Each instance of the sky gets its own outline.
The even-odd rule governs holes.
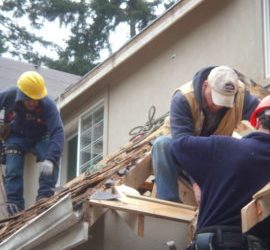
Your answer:
[[[54,42],[62,47],[65,46],[65,40],[68,40],[68,38],[71,33],[68,28],[62,27],[60,28],[58,21],[56,21],[51,23],[47,21],[44,25],[43,29],[42,29],[36,33],[42,36],[46,39]],[[113,53],[114,52],[116,51],[126,43],[129,39],[129,29],[128,25],[124,24],[120,24],[116,29],[114,33],[111,34],[110,39]],[[104,50],[102,51],[101,52],[101,60],[106,59],[109,55],[109,54],[108,50]],[[165,10],[163,6],[161,6],[156,10],[156,14],[158,15],[162,14]],[[54,52],[49,52],[51,57],[55,57],[58,55]],[[48,51],[44,49],[44,53],[48,54]],[[166,0],[164,0],[165,4]]]
[[[47,40],[55,43],[62,47],[64,47],[66,42],[71,34],[70,30],[68,28],[62,27],[60,28],[59,24],[56,20],[55,22],[46,22],[45,21],[44,26],[41,30],[35,31],[36,34],[41,36]],[[124,24],[120,24],[116,29],[114,33],[112,35],[111,33],[110,41],[112,46],[112,50],[115,51],[117,50],[127,42],[129,38],[129,30],[128,26]],[[39,51],[51,56],[55,58],[58,56],[55,52],[46,50],[45,48],[40,47],[36,47]],[[105,59],[108,55],[108,51],[104,50],[103,52],[102,50],[101,58]],[[28,21],[28,20],[25,20],[25,26],[29,28]]]

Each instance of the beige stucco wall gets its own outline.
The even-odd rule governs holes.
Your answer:
[[[135,230],[133,231],[122,217],[116,212],[112,210],[108,210],[89,230],[89,240],[83,244],[72,249],[75,250],[87,250],[91,249],[100,250],[117,250],[121,249],[138,250],[146,249],[165,250],[170,248],[165,243],[169,241],[174,241],[178,249],[183,249],[188,243],[187,225],[184,223],[163,219],[145,216],[144,219],[144,233],[143,237],[137,235]]]
[[[143,125],[147,120],[147,113],[150,106],[155,105],[157,109],[157,117],[169,110],[169,105],[172,92],[181,84],[191,79],[197,70],[207,65],[228,65],[237,69],[259,82],[264,81],[264,60],[263,53],[262,14],[261,1],[245,0],[219,1],[211,0],[205,2],[192,12],[177,23],[167,32],[138,54],[135,58],[120,69],[110,85],[109,94],[109,122],[108,126],[109,152],[126,143],[128,139],[128,131],[136,125]],[[123,78],[119,76],[124,71],[128,71]]]
[[[128,133],[133,127],[145,124],[148,118],[148,110],[153,105],[157,107],[156,118],[165,113],[169,110],[171,94],[179,85],[191,80],[196,71],[206,66],[213,65],[228,65],[235,68],[260,83],[265,84],[264,73],[263,22],[262,1],[244,0],[229,0],[223,1],[207,0],[181,19],[150,43],[98,82],[73,102],[65,108],[63,117],[68,135],[72,130],[70,125],[81,114],[87,110],[96,102],[103,98],[105,102],[105,152],[112,153],[129,141]]]

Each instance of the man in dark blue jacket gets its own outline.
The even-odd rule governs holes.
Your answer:
[[[260,189],[270,181],[270,96],[266,96],[260,103],[251,116],[251,124],[259,130],[249,134],[241,139],[225,136],[198,137],[187,135],[177,138],[172,141],[171,148],[172,154],[176,161],[183,167],[186,172],[190,174],[199,185],[201,189],[201,200],[197,225],[197,233],[191,249],[195,249],[197,244],[197,249],[219,249],[255,249],[251,246],[247,247],[247,238],[251,242],[261,244],[259,240],[252,236],[246,237],[241,234],[241,209],[252,200],[252,195]],[[258,247],[257,249],[265,249]]]
[[[43,77],[38,73],[34,71],[27,71],[18,78],[17,87],[13,87],[0,92],[0,109],[5,111],[4,122],[9,126],[9,132],[7,135],[6,131],[1,131],[5,147],[5,161],[6,166],[5,175],[5,188],[7,197],[7,201],[9,205],[9,212],[12,214],[17,211],[24,210],[23,183],[24,157],[26,153],[31,152],[35,154],[40,173],[37,200],[43,198],[48,197],[54,194],[53,190],[57,181],[59,169],[58,168],[59,160],[63,150],[64,138],[63,124],[58,110],[53,100],[48,97],[47,91]]]
[[[213,134],[224,135],[231,135],[241,120],[248,120],[252,112],[256,107],[258,103],[258,99],[250,93],[246,87],[238,78],[237,72],[226,66],[215,66],[201,69],[195,75],[192,81],[181,86],[175,93],[171,102],[170,113],[171,137],[161,136],[154,142],[152,152],[152,160],[154,172],[156,178],[157,190],[157,198],[173,201],[180,201],[178,190],[178,176],[184,173],[174,160],[169,149],[170,139],[175,139],[185,135],[208,136]]]

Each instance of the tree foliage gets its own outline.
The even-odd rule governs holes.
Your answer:
[[[98,63],[100,59],[100,52],[105,49],[112,53],[110,41],[110,36],[119,24],[124,23],[128,24],[130,32],[130,37],[134,36],[155,18],[155,8],[161,4],[166,4],[161,0],[82,0],[78,1],[72,0],[3,0],[0,12],[0,54],[8,52],[15,57],[37,64],[43,64],[52,68],[72,73],[82,75],[86,73]],[[54,22],[58,21],[60,26],[65,26],[71,29],[71,35],[67,40],[66,47],[64,48],[58,46],[52,42],[46,41],[21,25],[18,20],[22,20],[23,18],[29,20],[29,24],[34,31],[42,28],[45,21]],[[38,43],[41,46],[46,47],[56,51],[59,59],[53,59],[35,52],[35,47]],[[175,2],[171,0],[166,7]]]
[[[38,64],[41,56],[33,52],[34,51],[33,47],[37,45],[44,47],[50,46],[56,49],[56,45],[53,44],[36,35],[32,32],[28,30],[20,24],[19,19],[23,17],[28,9],[23,9],[22,7],[24,1],[4,1],[0,11],[0,54],[7,52],[13,57],[25,60],[31,63]],[[34,23],[32,23],[33,28],[37,28],[41,27]],[[31,16],[31,12],[29,12],[29,16]]]

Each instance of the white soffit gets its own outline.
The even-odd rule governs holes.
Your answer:
[[[171,9],[147,27],[144,31],[140,33],[132,39],[115,53],[106,60],[91,71],[87,74],[72,88],[66,92],[65,91],[57,101],[59,102],[60,109],[64,107],[75,98],[77,97],[93,85],[126,60],[133,55],[143,47],[152,41],[156,37],[166,30],[178,20],[187,14],[205,0],[182,0]]]
[[[28,222],[22,227],[9,237],[0,243],[0,249],[11,250],[28,250],[32,249],[43,242],[51,238],[65,230],[69,228],[80,220],[81,215],[73,211],[72,203],[70,193],[62,198],[54,205],[50,208],[39,215],[32,220]]]

